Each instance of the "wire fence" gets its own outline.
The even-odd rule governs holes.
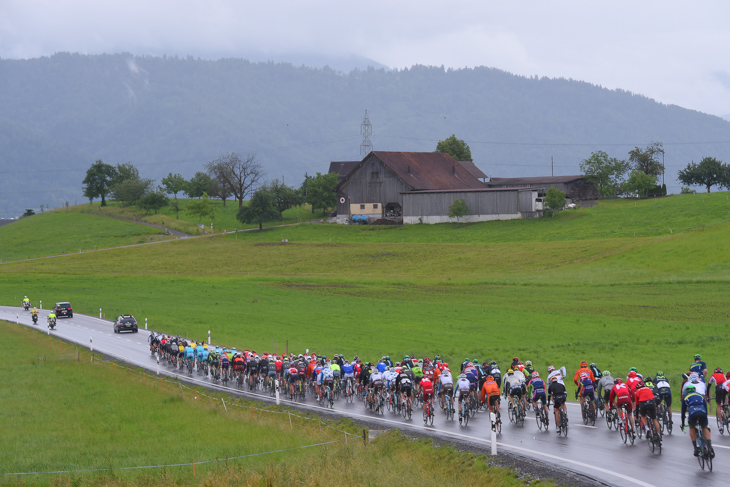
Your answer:
[[[206,387],[196,388],[185,384],[177,378],[157,374],[142,368],[133,367],[111,360],[104,359],[103,355],[72,345],[51,335],[47,335],[49,340],[58,342],[60,352],[64,352],[71,348],[75,348],[74,352],[51,355],[47,354],[34,356],[34,360],[38,365],[59,361],[88,361],[96,366],[107,367],[120,372],[157,383],[163,389],[178,389],[183,397],[201,403],[205,400],[212,407],[220,406],[227,414],[230,407],[254,412],[258,415],[270,415],[282,418],[286,415],[291,429],[303,427],[318,430],[331,440],[313,444],[285,449],[254,453],[239,456],[181,463],[88,469],[42,471],[44,472],[11,472],[1,474],[5,476],[22,476],[56,474],[90,473],[117,470],[135,470],[192,466],[194,474],[195,466],[304,449],[351,441],[366,438],[366,432],[355,434],[338,428],[319,417],[303,415],[280,406],[265,407],[243,404],[241,399],[224,393],[219,396],[210,395],[200,391]]]

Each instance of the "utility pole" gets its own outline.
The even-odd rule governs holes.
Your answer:
[[[363,136],[363,140],[360,146],[360,156],[363,157],[370,153],[373,149],[372,142],[371,144],[370,137],[372,134],[372,126],[369,120],[367,110],[365,110],[365,114],[363,122],[361,124],[361,133]]]
[[[551,156],[551,177],[554,177],[554,163],[553,156]]]

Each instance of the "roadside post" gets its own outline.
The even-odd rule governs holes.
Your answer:
[[[39,303],[39,309],[43,310],[41,309],[43,309],[42,306],[42,300],[40,300]]]
[[[495,413],[490,411],[491,431],[491,435],[490,439],[491,445],[491,455],[497,455],[497,446],[496,423],[496,417]]]
[[[99,318],[102,319],[102,308],[100,308],[99,313]]]
[[[279,405],[280,403],[280,396],[279,385],[279,381],[277,378],[275,381],[275,390],[276,404]]]
[[[149,319],[145,318],[145,330],[149,329],[148,328],[148,320]]]
[[[159,354],[156,352],[157,371],[157,375],[159,376],[159,362],[160,364]]]
[[[210,347],[211,343],[211,332],[209,329],[208,334],[208,344]]]
[[[93,354],[93,339],[90,335],[90,350]]]

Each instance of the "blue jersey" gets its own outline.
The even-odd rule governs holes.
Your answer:
[[[589,377],[585,378],[582,378],[580,381],[581,384],[583,389],[583,393],[590,393],[594,392],[594,388],[593,383]]]
[[[546,390],[544,380],[540,378],[534,378],[530,381],[530,385],[533,389],[534,395],[544,395]]]
[[[203,351],[201,355],[200,353],[198,357],[200,361],[205,361],[208,359],[209,353],[207,349],[203,348]]]
[[[194,358],[195,352],[193,348],[189,346],[184,348],[184,355],[186,359],[190,358],[190,359]]]
[[[683,399],[682,406],[682,418],[684,418],[686,412],[688,412],[690,417],[707,415],[707,404],[703,396],[695,392],[691,392]]]
[[[703,372],[707,369],[706,363],[703,361],[699,361],[694,363],[690,366],[690,373],[693,372],[697,372],[700,377],[700,378],[704,383],[704,376]]]
[[[198,345],[196,348],[196,355],[199,359],[200,358],[203,356],[203,351],[204,353],[205,349],[202,345]]]
[[[341,367],[343,373],[346,374],[353,374],[354,372],[354,368],[352,364],[346,364]]]

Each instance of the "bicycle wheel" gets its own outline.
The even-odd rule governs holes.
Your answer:
[[[591,405],[589,409],[590,411],[590,420],[591,426],[595,426],[596,421],[597,417],[597,409],[594,403],[591,403]]]
[[[588,402],[584,402],[581,408],[582,418],[584,425],[587,425],[589,421],[589,415],[587,403]]]
[[[630,433],[627,424],[623,422],[619,422],[619,430],[620,436],[624,444],[627,444]]]
[[[647,434],[647,445],[648,445],[651,452],[653,453],[655,450],[656,445],[655,444],[654,438],[650,430]]]
[[[501,435],[502,428],[501,415],[502,414],[498,414],[496,415],[495,424],[497,433]]]
[[[631,445],[633,445],[635,441],[635,436],[634,432],[635,430],[633,426],[630,426],[628,432],[629,438]]]
[[[568,426],[566,414],[561,408],[560,418],[561,420],[560,429],[562,436],[567,437],[568,433]]]
[[[608,429],[611,430],[613,427],[613,421],[612,414],[610,411],[606,413],[605,417]]]
[[[700,452],[697,456],[698,462],[702,470],[704,470],[705,466],[705,444],[703,440],[702,439],[701,440],[699,435],[697,436],[699,445]],[[698,434],[702,434],[701,432]]]
[[[709,471],[712,471],[712,458],[709,445],[707,443],[703,442],[703,455],[705,458],[705,463],[708,468]]]
[[[463,415],[464,426],[467,426],[469,421],[470,414],[468,404],[464,404],[464,406],[462,406],[466,409],[463,409],[464,414]]]
[[[537,415],[536,413],[536,422],[539,430],[542,431],[543,423],[542,413],[540,412],[539,411]]]
[[[435,416],[434,409],[433,405],[431,404],[429,407],[429,416],[428,414],[429,425],[433,426],[434,416]]]

